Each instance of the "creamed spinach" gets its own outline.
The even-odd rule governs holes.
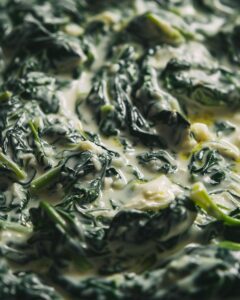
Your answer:
[[[0,300],[187,300],[198,299],[214,300],[239,298],[240,275],[240,27],[240,2],[236,0],[58,0],[0,0]]]

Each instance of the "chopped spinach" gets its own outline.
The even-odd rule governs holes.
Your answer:
[[[39,276],[33,273],[29,272],[13,272],[9,270],[9,266],[5,260],[1,258],[0,263],[0,296],[2,299],[11,300],[18,298],[29,300],[35,299],[42,300],[59,300],[63,298],[50,286],[42,282]]]
[[[218,68],[220,69],[207,69],[192,65],[187,61],[181,61],[174,59],[169,62],[162,75],[166,88],[181,99],[191,101],[197,104],[213,107],[224,106],[228,106],[234,108],[239,106],[239,87],[238,80],[233,72],[226,69]]]
[[[239,132],[240,75],[239,70],[240,53],[239,34],[239,0],[152,0],[146,1],[88,0],[2,0],[0,4],[0,299],[53,300],[63,299],[100,300],[118,300],[237,299],[240,281],[239,253],[240,249]]]
[[[155,172],[171,173],[176,171],[177,168],[176,163],[173,157],[167,152],[163,150],[158,150],[160,151],[149,152],[141,154],[137,156],[138,159],[140,164],[144,165],[152,171]]]
[[[202,176],[206,175],[208,177],[204,180],[209,183],[213,185],[215,185],[220,184],[222,180],[224,180],[227,175],[227,170],[225,166],[225,161],[223,157],[215,150],[212,150],[208,148],[204,148],[192,155],[189,165],[190,174],[193,174],[193,176],[198,176],[198,174]]]

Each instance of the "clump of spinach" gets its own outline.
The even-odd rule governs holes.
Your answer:
[[[142,43],[149,45],[164,44],[164,43],[176,46],[184,42],[184,36],[183,31],[181,27],[185,27],[184,22],[176,15],[165,10],[165,13],[159,15],[152,12],[148,12],[135,18],[129,23],[127,27],[127,31],[132,34],[133,37]]]
[[[51,145],[60,145],[64,146],[69,145],[75,145],[79,143],[79,142],[83,140],[83,138],[79,131],[78,131],[70,124],[65,124],[64,119],[56,118],[55,119],[51,118],[52,119],[45,119],[45,123],[44,126],[41,131],[41,137],[47,140],[48,140]]]
[[[85,268],[94,268],[100,273],[109,274],[114,273],[116,269],[121,270],[128,268],[132,265],[132,251],[135,251],[139,242],[144,240],[144,246],[149,245],[157,247],[159,252],[163,252],[176,247],[176,243],[187,238],[187,234],[195,219],[196,215],[196,210],[192,202],[187,199],[180,199],[173,203],[167,208],[159,212],[143,212],[135,210],[124,210],[120,211],[112,218],[107,217],[99,218],[79,207],[74,209],[67,207],[62,204],[54,207],[43,201],[38,208],[31,208],[30,214],[34,229],[33,233],[25,243],[20,244],[12,243],[8,244],[8,250],[5,255],[10,259],[19,263],[25,263],[31,261],[47,258],[53,260],[58,267],[64,268],[69,262],[73,262],[80,271]],[[131,249],[124,249],[118,253],[113,249],[121,247],[123,242],[131,245]],[[125,256],[125,262],[120,260]],[[97,259],[102,257],[101,262]],[[141,251],[138,255],[141,257]],[[19,253],[18,257],[15,252]]]
[[[232,123],[225,121],[217,121],[216,123],[215,121],[214,127],[216,128],[214,128],[217,134],[217,135],[221,136],[222,135],[229,135],[235,131],[236,129],[236,128]]]
[[[111,161],[110,157],[103,154],[97,158],[91,151],[67,151],[69,152],[58,164],[58,165],[52,168],[42,175],[35,179],[31,183],[31,187],[32,191],[36,192],[40,190],[47,189],[59,183],[63,186],[63,188],[66,192],[70,192],[72,188],[76,187],[76,183],[83,177],[94,172],[94,171],[98,173],[95,164],[94,166],[94,161],[98,161],[100,165],[100,173],[103,172],[100,178],[103,178],[107,167]]]
[[[194,207],[188,199],[179,199],[170,204],[170,206],[160,212],[154,213],[149,212],[149,213],[135,210],[129,211],[122,210],[113,218],[107,235],[109,240],[119,240],[135,244],[141,241],[149,241],[151,240],[164,241],[183,234],[187,231],[193,222],[196,216],[196,211]],[[177,225],[181,223],[182,224],[181,228]]]
[[[6,300],[23,299],[30,300],[34,299],[45,300],[59,300],[63,298],[58,294],[54,288],[48,285],[37,275],[31,272],[26,272],[16,271],[14,272],[9,269],[9,266],[5,260],[2,257],[0,260],[0,298]]]
[[[231,23],[227,23],[221,30],[221,31],[216,34],[210,41],[210,43],[211,49],[221,57],[227,57],[232,64],[235,65],[239,65],[240,63],[240,48],[239,37],[238,39],[240,32],[240,21],[237,14],[237,17]]]
[[[56,80],[52,77],[47,77],[44,73],[38,72],[30,72],[18,80],[14,79],[9,81],[7,84],[8,89],[14,93],[25,99],[29,101],[35,101],[39,102],[41,109],[46,113],[54,113],[58,112],[59,108],[59,100],[56,93],[57,87]]]
[[[229,70],[221,68],[214,68],[208,69],[200,65],[196,66],[187,61],[175,59],[170,60],[162,74],[162,78],[167,89],[173,94],[182,100],[209,107],[225,107],[234,108],[239,106],[239,92],[240,86],[235,74]]]
[[[43,61],[48,61],[48,69],[51,68],[61,72],[71,71],[77,68],[82,64],[86,62],[89,52],[89,48],[86,42],[58,31],[53,31],[33,17],[27,17],[21,25],[17,26],[7,35],[5,37],[3,41],[3,49],[10,58],[10,65],[8,66],[8,70],[13,68],[16,60],[26,60],[30,54],[35,56],[40,63],[40,67]],[[43,68],[45,71],[46,67]]]
[[[137,158],[140,164],[145,166],[150,169],[150,170],[155,172],[172,173],[176,171],[177,170],[177,166],[175,160],[172,156],[171,154],[166,151],[162,150],[148,152],[138,155]]]
[[[158,79],[157,71],[152,67],[150,67],[146,61],[143,67],[141,74],[139,85],[136,92],[135,97],[135,102],[138,107],[142,110],[145,116],[156,124],[156,126],[160,126],[159,132],[164,136],[171,136],[172,142],[177,144],[182,138],[188,129],[190,125],[181,108],[176,98],[175,98],[160,88],[159,84]]]
[[[217,185],[219,184],[227,177],[228,171],[226,167],[226,163],[225,159],[221,156],[217,150],[213,150],[207,147],[205,147],[195,153],[192,154],[188,167],[191,175],[196,179],[203,176],[206,183],[213,185]]]
[[[165,141],[158,135],[153,133],[148,122],[143,116],[137,107],[131,102],[131,92],[136,81],[138,69],[134,56],[135,55],[133,47],[127,47],[120,56],[116,64],[119,69],[115,72],[105,70],[97,77],[92,89],[87,99],[88,104],[92,107],[97,117],[100,129],[102,133],[108,136],[118,134],[120,130],[127,130],[131,135],[145,144],[151,146],[158,146],[162,147],[165,145]]]
[[[209,299],[223,299],[226,297],[236,297],[240,280],[239,273],[239,263],[234,253],[226,249],[218,247],[201,247],[187,247],[182,253],[175,257],[162,263],[160,267],[155,270],[147,271],[142,274],[125,274],[116,278],[108,279],[104,279],[97,277],[86,279],[79,282],[75,282],[70,279],[63,276],[53,269],[51,272],[51,278],[55,280],[59,285],[64,286],[69,293],[75,296],[81,296],[81,299],[86,300],[94,299],[98,300],[102,299],[107,300],[130,300],[134,299],[143,300],[147,299],[151,300],[178,299],[180,297],[187,300],[193,299],[201,299],[206,296]],[[189,286],[193,287],[190,290]]]

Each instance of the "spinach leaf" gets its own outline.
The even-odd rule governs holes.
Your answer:
[[[158,81],[157,75],[157,71],[146,63],[146,66],[143,67],[142,74],[143,74],[139,84],[139,87],[136,92],[136,105],[142,109],[145,116],[154,122],[158,126],[160,126],[159,131],[164,137],[171,136],[172,142],[177,144],[181,139],[188,129],[190,124],[184,115],[180,106],[176,98],[173,97],[160,88]]]
[[[222,221],[225,225],[229,226],[233,226],[239,227],[240,225],[240,220],[237,218],[235,218],[224,213],[207,192],[203,184],[201,183],[195,183],[192,188],[191,195],[191,199],[208,214],[213,217],[220,221]]]
[[[232,124],[230,122],[222,121],[217,121],[216,123],[215,121],[214,128],[215,126],[215,131],[216,131],[218,135],[228,135],[232,133],[236,130],[236,127]]]
[[[1,299],[9,300],[20,299],[33,300],[31,299],[42,300],[59,300],[63,298],[57,293],[53,287],[51,287],[42,281],[39,276],[31,272],[22,272],[20,271],[16,272],[12,272],[9,268],[9,266],[5,260],[2,257],[0,260],[0,295]]]
[[[65,191],[70,191],[76,182],[82,177],[86,175],[91,173],[96,170],[94,163],[94,159],[99,161],[101,169],[103,167],[104,171],[105,170],[110,158],[102,155],[98,158],[94,158],[94,154],[92,152],[88,151],[77,152],[73,151],[68,154],[57,166],[51,169],[31,182],[31,187],[32,191],[36,192],[39,190],[46,189],[50,187],[59,183],[63,186]]]
[[[225,25],[217,34],[211,41],[211,47],[215,53],[216,52],[219,55],[223,57],[227,56],[230,62],[235,65],[239,65],[240,63],[240,50],[239,37],[238,39],[240,32],[240,22],[238,18],[236,18],[232,23]]]
[[[171,173],[176,171],[177,170],[177,166],[174,158],[166,151],[162,150],[157,151],[148,152],[138,155],[137,158],[139,162],[139,163],[145,166],[151,170],[151,171],[156,172]]]
[[[239,263],[234,253],[224,248],[212,247],[202,247],[197,246],[185,248],[183,252],[171,260],[168,260],[164,263],[156,270],[144,272],[143,274],[126,274],[121,276],[118,280],[113,278],[108,280],[97,277],[83,280],[80,282],[75,282],[68,278],[62,276],[53,269],[50,276],[57,281],[60,286],[64,285],[70,293],[79,297],[84,300],[89,300],[93,298],[97,300],[103,299],[108,300],[112,299],[117,300],[129,300],[136,299],[143,300],[147,299],[152,300],[174,299],[179,299],[179,296],[186,300],[195,299],[201,299],[206,296],[209,299],[223,299],[226,297],[236,297],[240,280],[239,275]],[[193,288],[189,290],[189,283]],[[188,285],[184,284],[188,281]]]
[[[215,69],[217,68],[208,69],[197,66],[191,65],[191,63],[187,61],[180,61],[176,59],[171,59],[163,72],[162,77],[164,81],[166,88],[181,99],[183,100],[209,107],[226,107],[233,108],[239,106],[239,83],[234,73],[226,69],[221,68]]]
[[[166,43],[172,45],[178,45],[184,41],[184,38],[181,31],[177,25],[175,24],[179,22],[177,15],[171,14],[172,19],[171,20],[171,24],[164,14],[159,16],[151,12],[148,12],[135,18],[128,24],[127,30],[136,38],[144,44],[148,44],[152,45]],[[167,12],[164,13],[168,16]],[[175,19],[178,22],[174,22]]]
[[[0,218],[1,220],[9,222],[18,222],[23,225],[25,225],[29,223],[29,219],[27,206],[28,206],[30,200],[30,196],[20,184],[14,183],[11,186],[13,193],[14,194],[10,195],[9,196],[8,189],[10,185],[8,180],[5,186],[4,185],[4,180],[1,181],[0,196],[0,211],[1,209]],[[4,223],[0,225],[0,227],[4,227]],[[6,171],[5,173],[5,178],[6,176]]]
[[[229,15],[234,13],[235,11],[240,9],[239,2],[236,0],[215,0],[211,1],[207,0],[199,0],[201,1],[196,1],[196,5],[199,5],[208,11],[211,11],[211,13],[222,14],[224,14]]]
[[[88,104],[92,107],[97,117],[100,129],[102,133],[108,136],[118,134],[120,130],[127,130],[131,135],[147,145],[165,147],[165,141],[158,135],[152,132],[149,124],[142,115],[138,108],[132,103],[131,96],[131,92],[136,81],[137,71],[137,66],[134,60],[134,50],[132,47],[128,47],[121,55],[117,63],[120,69],[114,74],[110,73],[109,75],[105,69],[96,80],[90,93],[87,99]]]
[[[56,86],[56,81],[54,78],[46,76],[46,75],[40,72],[30,72],[20,79],[16,81],[16,79],[10,80],[7,84],[9,90],[20,96],[24,99],[31,101],[35,100],[39,102],[41,109],[46,113],[54,113],[58,112],[59,108],[59,100],[56,94],[57,84]]]
[[[191,175],[192,174],[195,178],[198,178],[198,176],[205,176],[205,182],[206,182],[212,185],[217,185],[221,183],[227,176],[228,171],[227,171],[226,167],[226,163],[223,157],[219,154],[217,150],[211,150],[210,148],[206,147],[200,150],[192,155],[190,162],[188,167]]]
[[[163,242],[175,236],[182,235],[186,231],[187,231],[193,222],[196,216],[196,212],[194,208],[188,200],[189,199],[179,199],[181,200],[176,200],[167,208],[159,212],[151,214],[152,213],[143,212],[135,210],[129,211],[122,210],[113,218],[107,235],[109,240],[122,240],[126,242],[135,244],[141,241],[150,241],[155,240]],[[177,227],[181,223],[183,227]]]
[[[14,28],[3,40],[4,50],[13,62],[15,58],[20,57],[24,59],[28,54],[30,52],[43,59],[45,54],[50,62],[50,67],[62,71],[71,70],[79,65],[87,59],[82,48],[81,43],[78,39],[69,36],[59,32],[54,33],[33,17],[29,17],[20,25]]]

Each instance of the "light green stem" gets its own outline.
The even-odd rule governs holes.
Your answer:
[[[32,228],[20,225],[20,224],[12,222],[6,221],[2,221],[1,219],[0,224],[0,231],[1,229],[4,230],[8,230],[15,231],[21,233],[30,233],[32,232]]]
[[[26,179],[27,175],[19,166],[4,154],[3,154],[1,150],[0,151],[0,164],[1,162],[4,166],[5,165],[14,172],[18,179],[21,180]]]
[[[56,223],[66,231],[67,229],[67,224],[66,222],[56,210],[56,209],[46,202],[44,201],[43,200],[40,204],[40,206],[49,216],[54,223]]]
[[[50,185],[60,173],[61,169],[62,166],[58,166],[50,170],[32,181],[31,186],[31,190],[34,191],[38,191]]]
[[[38,141],[36,142],[40,143],[40,141],[38,133],[36,128],[33,122],[34,121],[29,121],[29,125],[34,137],[35,141]]]
[[[235,251],[240,251],[240,243],[237,243],[229,241],[223,241],[218,244],[220,247]]]
[[[205,187],[202,183],[198,182],[192,186],[191,194],[191,198],[195,203],[197,205],[201,208],[209,215],[217,219],[218,220],[223,221],[225,225],[232,226],[240,226],[240,220],[236,218],[231,217],[224,213],[217,205],[209,195]]]

